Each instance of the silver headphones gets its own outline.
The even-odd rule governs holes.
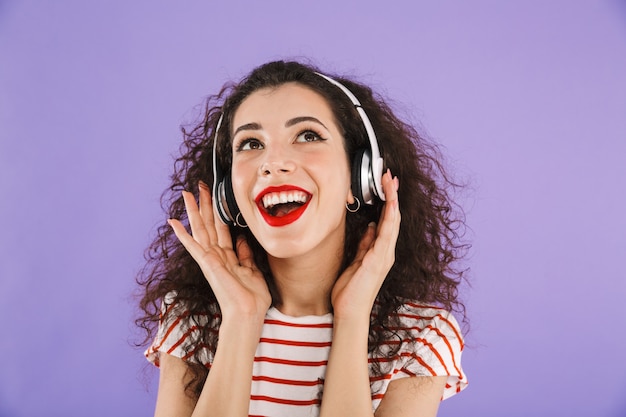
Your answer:
[[[357,151],[351,164],[351,181],[352,193],[357,200],[365,204],[373,205],[376,198],[385,201],[381,180],[384,162],[379,151],[376,135],[369,119],[360,102],[352,92],[345,86],[332,78],[320,73],[315,73],[339,88],[350,99],[361,119],[367,133],[370,148]],[[224,174],[219,164],[217,156],[217,138],[223,119],[223,113],[219,119],[214,133],[213,156],[213,202],[220,218],[225,224],[230,224],[246,228],[246,224],[237,205],[232,188],[232,180],[229,172]]]

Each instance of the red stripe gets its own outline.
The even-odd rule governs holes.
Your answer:
[[[171,333],[177,326],[181,319],[181,317],[178,317],[170,326],[167,330],[161,341],[154,349],[158,351],[160,348],[164,343]]]
[[[432,326],[428,325],[427,327],[434,331],[441,337],[448,347],[452,361],[453,365],[459,376],[463,376],[461,371],[457,365],[455,358],[454,352],[450,343],[446,337],[436,328]]]
[[[262,343],[274,344],[291,346],[308,347],[327,347],[331,346],[331,342],[312,342],[296,341],[276,339],[266,338],[261,338],[260,341]]]
[[[456,326],[453,325],[447,318],[442,316],[443,315],[438,315],[442,320],[446,322],[453,331],[454,332],[456,337],[460,344],[461,350],[461,352],[464,348],[464,344],[463,339],[459,333],[458,332]]]
[[[446,372],[446,375],[450,375],[450,373],[445,363],[445,362],[439,353],[432,344],[427,341],[426,340],[421,338],[417,338],[416,341],[420,342],[429,348],[435,355],[443,366]],[[417,358],[417,355],[414,354],[413,357]],[[430,367],[431,371],[432,372],[433,371]]]
[[[326,366],[328,361],[327,360],[321,361],[301,361],[287,360],[275,358],[265,357],[255,357],[254,362],[267,362],[286,365],[299,366]]]
[[[197,348],[183,356],[182,359],[185,361],[189,360],[192,356],[194,356],[196,352],[200,347],[199,345],[198,348]]]
[[[186,355],[181,358],[186,361],[196,354],[199,350],[204,349],[208,349],[209,345],[202,343],[198,345],[194,348],[194,349],[186,354]],[[211,367],[211,362],[207,362],[202,364],[206,367],[209,368]],[[206,359],[210,361],[209,357]]]
[[[437,306],[431,305],[423,305],[411,302],[407,302],[403,304],[416,308],[422,309],[426,309],[445,310],[442,308]]]
[[[168,328],[164,336],[159,344],[155,348],[157,351],[161,347],[169,336],[179,324],[183,318],[187,318],[191,315],[189,311],[186,311],[176,317],[176,321],[175,319]],[[175,305],[176,304],[171,304],[166,311],[166,315],[168,314]],[[197,314],[198,317],[203,316],[207,317],[207,314]]]
[[[420,364],[430,372],[432,376],[437,376],[436,372],[421,358],[417,356],[413,356]],[[406,372],[409,373],[408,370],[402,369]],[[412,376],[415,376],[415,374],[412,374]]]
[[[163,312],[161,312],[160,317],[160,322],[162,323],[165,318],[166,317],[168,316],[171,310],[175,304],[173,302],[172,304],[168,305],[166,310],[163,314]]]
[[[290,385],[295,386],[312,386],[323,385],[323,380],[305,381],[291,380],[275,378],[270,377],[266,376],[253,376],[252,379],[254,381],[261,381],[273,383],[278,384]]]
[[[185,333],[183,335],[177,342],[168,349],[167,353],[170,354],[181,344],[186,340],[186,339],[193,331],[198,330],[198,326],[193,326]]]
[[[250,399],[253,401],[265,401],[274,403],[291,405],[298,406],[303,406],[318,405],[322,402],[318,399],[306,400],[290,400],[272,397],[267,396],[255,395],[251,395]]]
[[[370,382],[376,382],[378,381],[391,379],[399,370],[398,369],[394,369],[391,373],[383,375],[375,376],[370,376],[369,378]]]
[[[276,325],[289,327],[304,328],[332,328],[334,324],[330,323],[308,324],[300,324],[290,323],[282,321],[271,319],[265,319],[264,322],[266,324]]]

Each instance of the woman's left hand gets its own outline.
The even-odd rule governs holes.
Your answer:
[[[395,261],[395,251],[401,218],[399,210],[398,197],[398,187],[399,183],[397,177],[393,177],[388,169],[382,178],[383,190],[386,200],[378,225],[371,223],[361,240],[354,260],[336,281],[331,293],[331,300],[335,318],[357,318],[368,319],[374,302],[384,280]]]

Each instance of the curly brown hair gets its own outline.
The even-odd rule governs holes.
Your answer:
[[[188,190],[197,194],[198,182],[213,183],[213,140],[217,140],[219,165],[230,168],[232,147],[230,135],[233,116],[239,105],[252,93],[263,88],[275,88],[289,82],[298,83],[311,89],[326,99],[344,136],[346,149],[351,161],[357,151],[370,146],[363,124],[352,103],[341,90],[317,74],[320,70],[309,64],[278,61],[265,64],[255,69],[239,83],[225,85],[219,93],[206,99],[201,121],[189,129],[182,127],[183,139],[169,187],[160,199],[167,216],[145,254],[147,263],[136,278],[142,292],[139,304],[142,313],[135,323],[146,332],[143,346],[153,340],[161,320],[171,320],[163,315],[162,304],[182,302],[187,316],[200,330],[187,348],[193,360],[188,361],[191,382],[186,386],[190,395],[198,396],[208,373],[200,358],[200,346],[211,353],[215,353],[221,316],[216,298],[197,264],[178,240],[165,220],[172,217],[187,222],[181,191]],[[466,271],[459,267],[459,260],[467,253],[468,245],[462,241],[465,224],[463,212],[452,200],[452,191],[458,187],[445,172],[439,148],[418,133],[415,128],[396,117],[387,103],[366,86],[342,77],[333,76],[357,97],[371,120],[385,164],[399,179],[399,204],[402,220],[396,247],[395,261],[379,292],[370,323],[369,350],[392,358],[400,347],[383,353],[382,344],[391,337],[406,340],[409,333],[399,330],[397,311],[408,299],[439,306],[447,310],[459,312],[465,322],[465,308],[458,296],[458,289]],[[369,223],[378,219],[384,203],[379,201],[372,206],[364,206],[356,212],[346,215],[345,247],[340,275],[353,259],[360,240]],[[280,301],[268,262],[266,253],[249,230],[231,226],[233,239],[243,234],[252,248],[257,266],[263,272],[275,305]],[[375,376],[382,374],[381,365],[374,362],[372,372]],[[216,139],[214,133],[218,120],[223,113],[222,125]],[[176,294],[173,300],[164,300],[167,294]]]

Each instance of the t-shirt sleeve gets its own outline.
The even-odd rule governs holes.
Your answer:
[[[461,366],[461,359],[464,343],[458,323],[452,314],[442,309],[409,305],[402,315],[406,325],[411,329],[413,340],[403,344],[399,353],[401,360],[393,379],[410,376],[448,376],[442,399],[447,399],[467,387],[467,381]]]
[[[161,353],[166,353],[182,359],[187,360],[194,354],[190,346],[190,341],[197,328],[193,323],[183,304],[175,300],[175,293],[168,293],[163,300],[161,310],[161,319],[156,336],[152,343],[144,353],[147,359],[158,367]]]

